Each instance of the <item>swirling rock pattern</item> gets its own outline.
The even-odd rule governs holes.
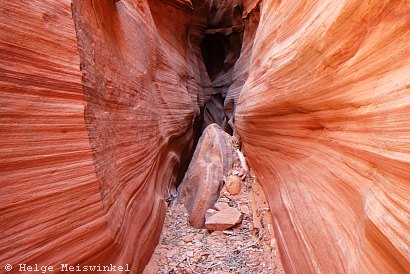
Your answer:
[[[248,161],[259,177],[271,206],[276,233],[286,269],[290,273],[402,273],[410,270],[410,178],[410,31],[410,6],[408,1],[391,0],[379,1],[271,1],[267,0],[221,1],[179,0],[72,0],[3,0],[0,9],[0,265],[24,263],[58,266],[62,264],[129,264],[133,273],[141,273],[157,242],[165,212],[166,198],[183,176],[201,125],[199,116],[212,94],[221,92],[228,120],[235,113],[237,133],[241,136]],[[214,26],[208,33],[243,33],[243,46],[228,54],[225,67],[211,82],[202,59],[200,44],[209,23]],[[209,104],[208,122],[224,120],[220,99]]]
[[[12,1],[2,1],[0,9],[0,178],[0,256],[1,272],[6,262],[14,266],[19,263],[55,265],[89,260],[93,256],[101,252],[101,257],[107,256],[104,249],[114,245],[100,199],[99,186],[94,169],[92,152],[84,119],[84,109],[86,102],[83,94],[75,30],[69,1]]]
[[[195,0],[196,14],[192,10],[192,1],[178,1],[171,5],[156,1],[67,1],[48,0],[44,1],[3,1],[0,10],[0,91],[1,95],[0,122],[1,131],[0,164],[1,179],[0,216],[0,267],[7,263],[14,265],[19,263],[51,265],[58,269],[60,264],[100,264],[129,265],[133,273],[141,272],[155,247],[161,228],[166,206],[165,199],[182,177],[192,151],[195,138],[194,126],[203,104],[201,71],[205,71],[199,46],[206,20],[207,4]]]
[[[255,170],[264,188],[272,210],[276,232],[287,273],[404,273],[410,269],[410,76],[410,5],[408,1],[347,1],[262,1],[260,5],[260,19],[251,54],[249,76],[241,92],[236,111],[236,126],[250,164]]]

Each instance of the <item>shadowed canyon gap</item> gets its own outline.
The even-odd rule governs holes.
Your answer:
[[[410,267],[410,3],[406,1],[317,1],[233,0],[229,1],[169,0],[72,0],[3,0],[0,8],[0,267],[22,263],[58,266],[63,263],[88,265],[99,264],[129,265],[133,273],[140,273],[146,265],[159,238],[167,205],[165,200],[182,179],[201,130],[214,121],[230,132],[234,123],[236,132],[241,138],[248,163],[258,177],[270,205],[283,263],[286,273],[406,273]]]

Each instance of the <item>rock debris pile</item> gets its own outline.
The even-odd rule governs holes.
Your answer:
[[[144,273],[284,273],[280,260],[277,245],[272,226],[272,221],[262,189],[252,172],[245,172],[241,166],[239,159],[236,155],[233,160],[233,166],[224,179],[224,185],[214,206],[206,211],[205,218],[205,228],[195,229],[189,223],[188,214],[184,206],[179,199],[174,200],[168,210],[161,238],[152,258]]]

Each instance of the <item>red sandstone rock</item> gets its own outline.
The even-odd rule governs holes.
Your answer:
[[[212,123],[216,123],[229,132],[232,130],[229,124],[229,118],[227,118],[224,108],[224,101],[232,81],[234,66],[239,57],[241,51],[243,36],[243,23],[241,10],[242,8],[242,0],[234,0],[222,1],[208,0],[209,6],[207,21],[208,29],[206,30],[202,45],[202,49],[210,47],[210,50],[203,50],[204,60],[207,65],[207,71],[211,80],[209,86],[210,92],[205,92],[211,96],[205,96],[205,102],[204,119],[205,125]],[[222,49],[224,56],[222,59],[217,58]]]
[[[237,209],[230,207],[220,211],[212,216],[206,221],[205,226],[208,230],[213,230],[222,231],[230,228],[238,224],[242,221],[242,213],[237,210]]]
[[[168,192],[178,180],[180,164],[186,163],[194,138],[192,124],[219,84],[226,94],[225,112],[231,120],[236,107],[236,127],[242,138],[247,159],[259,177],[270,203],[279,245],[288,272],[345,272],[400,273],[410,269],[409,240],[409,110],[409,4],[405,1],[286,2],[244,0],[244,39],[240,57],[232,69],[235,52],[227,60],[228,69],[216,76],[212,85],[202,62],[199,47],[211,8],[219,13],[208,18],[211,24],[231,23],[237,3],[230,1],[214,1],[209,7],[207,1],[171,0],[129,1],[72,1],[63,0],[27,1],[3,0],[0,9],[0,182],[0,265],[21,263],[51,265],[58,269],[60,263],[111,263],[119,265],[131,263],[132,272],[141,272],[158,238]],[[236,23],[221,30],[226,33],[241,25]],[[210,104],[208,109],[221,109],[219,104]]]
[[[224,110],[228,120],[230,119],[232,121],[237,101],[243,86],[249,75],[250,63],[252,53],[253,45],[259,21],[260,14],[259,13],[259,4],[260,0],[244,0],[244,10],[242,16],[243,16],[244,26],[243,41],[240,56],[233,68],[232,77],[232,82],[227,92],[226,98],[224,102]]]
[[[193,236],[192,235],[188,235],[184,237],[183,240],[184,242],[189,243],[187,242],[192,242],[193,238]]]
[[[189,221],[192,226],[196,228],[203,228],[205,221],[205,212],[214,205],[219,196],[220,191],[223,185],[223,176],[231,169],[233,153],[231,137],[226,133],[216,124],[212,124],[207,127],[203,133],[196,148],[195,152],[184,179],[179,190],[179,197],[184,204],[189,215]]]
[[[255,171],[266,193],[272,212],[276,233],[286,272],[293,273],[363,273],[406,273],[410,267],[410,224],[409,220],[410,196],[410,72],[410,21],[408,1],[372,1],[365,4],[359,0],[341,2],[301,1],[260,1],[260,20],[249,59],[249,77],[244,85],[236,107],[235,126],[242,140],[248,163]]]
[[[226,188],[228,192],[232,195],[236,195],[240,193],[241,189],[241,180],[238,176],[232,175],[231,175],[226,178]]]
[[[250,214],[250,210],[248,206],[244,205],[242,206],[241,207],[241,212],[246,215]]]

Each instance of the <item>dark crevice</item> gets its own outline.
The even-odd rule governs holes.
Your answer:
[[[215,123],[222,127],[229,134],[233,133],[232,123],[229,123],[224,111],[225,100],[233,80],[233,71],[235,64],[240,56],[243,39],[243,29],[244,31],[241,6],[227,7],[221,12],[219,5],[210,7],[208,18],[208,25],[200,45],[203,61],[211,83],[211,94],[205,94],[204,108],[201,112],[201,119],[203,123],[201,127],[202,130],[211,123]]]
[[[204,102],[200,110],[200,114],[196,117],[193,125],[194,139],[193,149],[188,149],[184,153],[187,157],[188,161],[182,161],[180,168],[182,172],[178,174],[176,185],[177,188],[184,178],[184,174],[187,170],[195,149],[203,132],[207,126],[213,123],[217,124],[231,136],[233,133],[233,124],[227,119],[224,109],[225,99],[228,91],[232,83],[233,69],[240,56],[243,39],[243,29],[242,10],[238,5],[234,7],[226,8],[225,13],[229,19],[225,17],[217,18],[218,9],[212,8],[209,11],[208,25],[204,32],[200,45],[202,57],[210,81],[203,87],[204,91]]]
[[[222,71],[225,61],[230,49],[230,42],[228,37],[220,33],[213,34],[206,34],[203,39],[201,45],[201,50],[205,65],[206,68],[211,81],[215,80],[215,77]]]

